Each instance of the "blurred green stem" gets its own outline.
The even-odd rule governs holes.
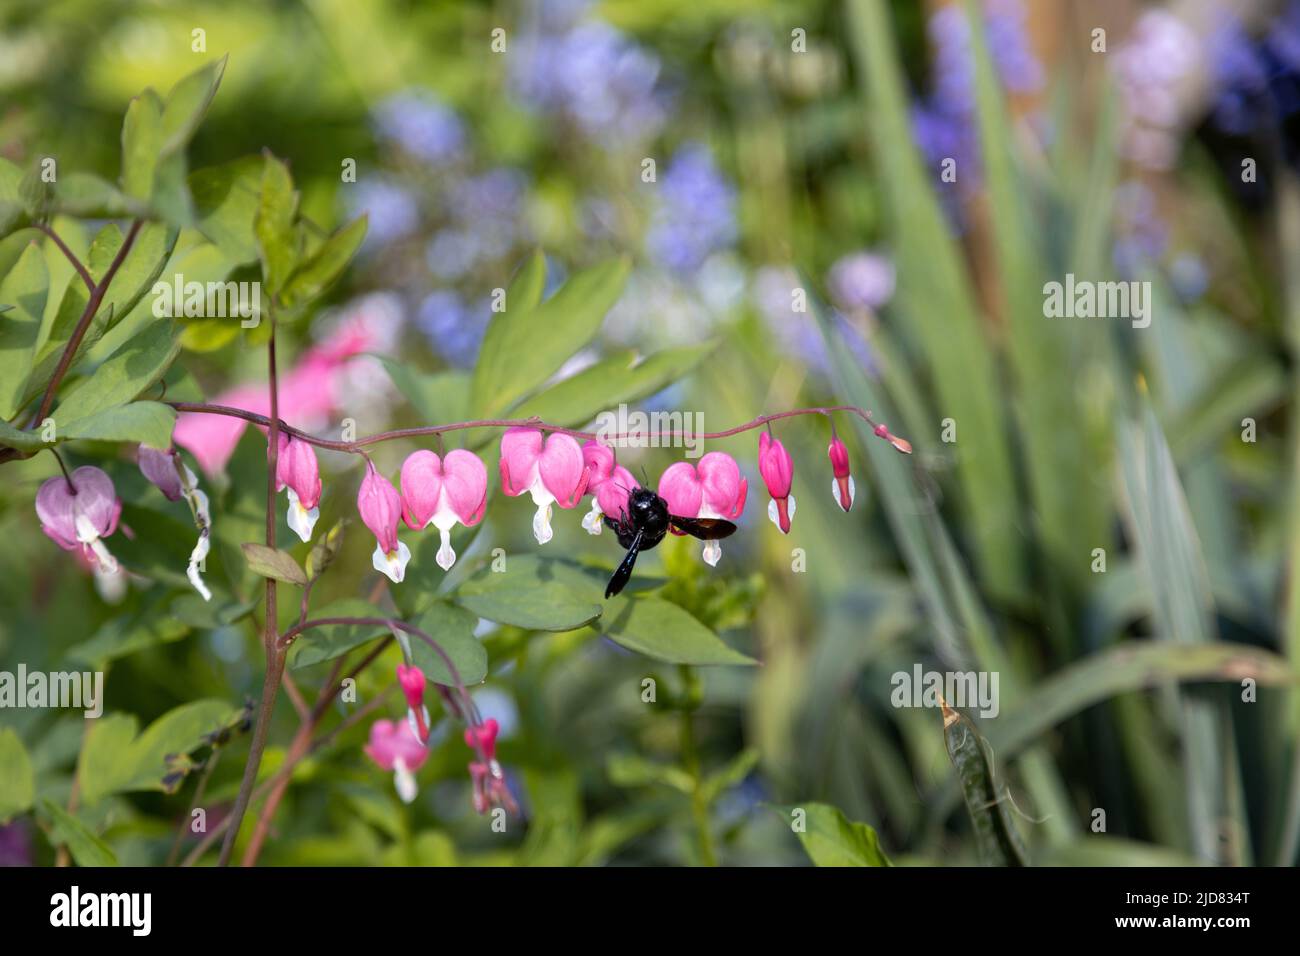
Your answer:
[[[717,863],[710,826],[708,802],[704,791],[700,760],[694,731],[693,716],[702,698],[702,684],[697,673],[689,665],[682,665],[680,669],[684,685],[681,713],[682,759],[684,767],[692,781],[691,803],[692,817],[696,831],[700,859],[704,866],[715,867]]]

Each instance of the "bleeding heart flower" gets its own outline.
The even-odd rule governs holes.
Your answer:
[[[736,520],[743,510],[747,494],[747,481],[741,476],[739,467],[731,456],[720,452],[711,452],[702,456],[697,467],[685,461],[673,463],[661,476],[658,492],[665,501],[671,514],[690,517]],[[721,543],[715,540],[706,542],[702,553],[705,561],[715,567],[721,555]]]
[[[587,493],[592,496],[591,510],[583,517],[582,527],[593,535],[599,535],[603,527],[602,515],[616,516],[626,512],[629,492],[640,485],[627,469],[616,464],[614,453],[609,447],[595,441],[588,441],[582,448],[584,458],[589,474]]]
[[[538,509],[533,521],[534,534],[539,544],[546,544],[553,536],[550,521],[552,504],[559,504],[560,508],[571,509],[578,504],[587,488],[589,477],[582,450],[576,441],[569,435],[554,433],[544,439],[541,430],[534,428],[517,427],[506,430],[501,439],[500,475],[504,492],[511,497],[529,492]]]
[[[464,734],[465,743],[480,757],[468,765],[472,782],[473,806],[479,814],[486,813],[490,806],[502,806],[512,813],[517,812],[517,806],[505,782],[503,770],[495,755],[496,740],[499,730],[498,722],[492,717],[478,725],[467,728]]]
[[[828,449],[828,454],[833,468],[834,480],[832,486],[832,493],[843,510],[847,512],[851,509],[855,494],[855,484],[850,472],[850,464],[847,450],[844,443],[834,435]]]
[[[469,527],[482,520],[486,504],[487,478],[486,467],[478,457],[469,451],[459,449],[449,452],[443,460],[433,452],[425,450],[416,451],[405,460],[401,470],[402,516],[409,528],[418,530],[433,524],[441,533],[441,544],[435,560],[446,571],[453,566],[457,556],[451,546],[450,531],[459,522]]]
[[[424,673],[418,666],[413,665],[399,664],[397,668],[397,678],[408,704],[408,718],[418,739],[423,742],[427,742],[429,734],[429,716],[423,702],[426,680]]]
[[[367,528],[377,537],[377,546],[372,558],[373,567],[398,584],[403,580],[405,568],[410,559],[410,551],[406,544],[398,540],[397,531],[402,509],[401,497],[391,483],[376,471],[373,464],[367,464],[367,471],[359,489],[357,503],[361,517]]]
[[[769,517],[783,533],[789,534],[791,517],[795,514],[796,502],[790,492],[794,465],[791,458],[780,441],[765,431],[760,434],[758,462],[759,470],[771,497],[768,510]]]
[[[394,772],[395,786],[400,798],[406,803],[412,803],[417,793],[417,786],[414,775],[427,760],[430,751],[418,740],[410,725],[384,719],[372,725],[369,742],[364,748],[364,752],[383,770]]]
[[[71,483],[61,475],[49,479],[42,484],[36,495],[35,507],[44,532],[64,550],[77,550],[108,573],[115,572],[119,566],[100,539],[111,535],[116,529],[122,506],[109,476],[97,467],[84,466],[72,472]]]
[[[143,475],[162,492],[169,501],[178,501],[182,495],[181,477],[173,453],[156,449],[142,443],[137,448],[137,463]]]
[[[316,455],[311,445],[295,437],[279,433],[279,452],[277,460],[277,490],[288,489],[289,505],[287,515],[287,523],[303,542],[310,542],[314,526],[319,517],[319,504],[322,487]]]

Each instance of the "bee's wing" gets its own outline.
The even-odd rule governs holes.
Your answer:
[[[669,519],[672,526],[678,530],[702,540],[714,540],[728,537],[737,530],[736,525],[723,519],[699,518],[690,518],[671,514]]]
[[[607,599],[621,592],[630,579],[641,544],[643,532],[638,530],[630,543],[625,557],[616,569],[610,579],[605,592],[605,598]]]

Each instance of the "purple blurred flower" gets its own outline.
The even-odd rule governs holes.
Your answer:
[[[1177,15],[1162,8],[1150,8],[1139,17],[1130,35],[1110,59],[1125,105],[1124,156],[1150,169],[1168,169],[1177,157],[1178,90],[1185,76],[1196,67],[1202,55],[1198,35]]]
[[[943,7],[930,17],[928,32],[935,49],[933,72],[936,99],[942,111],[950,115],[970,115],[974,109],[974,56],[970,41],[970,24],[964,6],[958,4]],[[1020,0],[984,0],[983,11],[986,43],[999,78],[1006,89],[1014,93],[1034,93],[1043,85],[1043,68],[1031,50],[1026,29],[1024,8]]]
[[[33,866],[35,862],[31,836],[26,821],[16,820],[7,825],[0,827],[0,867],[20,867]]]
[[[454,366],[468,368],[474,365],[490,316],[490,307],[486,300],[470,306],[457,293],[447,290],[436,290],[428,295],[419,306],[415,322],[435,350]]]
[[[459,116],[430,93],[423,90],[409,90],[386,98],[375,111],[375,124],[380,137],[397,145],[411,155],[435,164],[445,164],[458,157],[465,146],[465,131]]]
[[[646,239],[647,248],[652,258],[669,271],[681,274],[694,273],[710,254],[733,243],[737,233],[734,187],[718,170],[708,149],[700,144],[689,144],[677,150],[659,186],[659,198]]]
[[[1209,42],[1215,86],[1214,123],[1229,135],[1243,136],[1276,123],[1300,110],[1300,0],[1291,0],[1283,12],[1272,22],[1263,38],[1258,40],[1250,36],[1238,18],[1230,14],[1224,14]]]
[[[843,256],[833,264],[828,277],[828,288],[835,304],[846,311],[875,311],[889,301],[893,294],[895,285],[895,269],[893,263],[886,257],[864,251]]]

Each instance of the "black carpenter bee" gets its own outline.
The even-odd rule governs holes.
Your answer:
[[[736,531],[736,525],[723,519],[693,518],[670,514],[665,500],[649,488],[636,487],[629,492],[627,509],[616,519],[608,515],[603,516],[604,523],[616,534],[619,543],[628,552],[609,580],[605,593],[607,599],[621,592],[629,580],[639,552],[654,548],[660,543],[671,528],[703,540],[725,539]]]

